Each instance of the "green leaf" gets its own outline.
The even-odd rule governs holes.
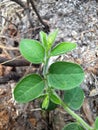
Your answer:
[[[58,33],[58,29],[55,30],[55,31],[49,34],[47,40],[48,48],[50,49],[55,41],[56,37]]]
[[[76,49],[76,44],[74,43],[67,42],[63,42],[57,45],[57,46],[53,48],[50,55],[53,56],[54,56],[66,53],[74,49],[75,47]]]
[[[40,33],[40,37],[42,45],[46,48],[47,48],[47,34],[42,31]]]
[[[49,102],[47,109],[43,108],[41,109],[43,110],[50,111],[54,110],[57,106],[57,104],[53,103],[50,99]]]
[[[94,124],[95,126],[95,130],[98,130],[98,117],[97,117]]]
[[[21,103],[25,103],[30,101],[33,100],[39,96],[41,95],[39,94],[42,94],[44,87],[44,81],[43,80],[39,75],[35,74],[31,74],[27,76],[22,79],[16,86],[14,90],[14,96],[15,100]]]
[[[76,87],[80,85],[84,78],[84,74],[83,70],[78,64],[67,62],[56,62],[54,63],[50,66],[48,76],[47,74],[48,82],[49,86],[51,86],[57,89],[64,90],[68,90]]]
[[[48,108],[49,102],[49,95],[47,95],[43,101],[42,105],[42,109],[46,109],[45,110]]]
[[[75,88],[70,90],[66,90],[64,93],[64,102],[71,108],[75,110],[79,109],[81,106],[84,100],[84,94],[83,90],[79,87],[77,87]]]
[[[20,43],[20,44],[19,48],[21,53],[24,58],[28,60],[28,61],[36,64],[41,63],[44,61],[45,51],[43,47],[40,43],[41,42],[35,41],[37,40],[26,39],[22,39]]]
[[[50,99],[53,103],[61,105],[59,104],[61,104],[61,100],[59,96],[54,92],[50,94]]]
[[[61,130],[86,130],[78,124],[76,123],[71,123],[67,125],[65,125],[65,127]]]

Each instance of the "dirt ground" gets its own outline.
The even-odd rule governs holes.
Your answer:
[[[25,104],[20,104],[16,102],[13,97],[13,90],[16,84],[20,78],[27,74],[37,72],[37,73],[41,71],[41,65],[32,65],[28,62],[21,56],[18,48],[20,40],[23,38],[28,38],[35,39],[39,40],[39,34],[40,30],[44,30],[46,32],[52,31],[57,28],[59,29],[59,33],[57,38],[56,43],[60,41],[69,41],[77,43],[77,48],[73,51],[67,55],[64,55],[60,57],[52,57],[51,61],[61,60],[74,62],[80,64],[83,68],[85,72],[85,79],[81,86],[85,93],[85,98],[84,103],[80,110],[76,112],[87,122],[91,125],[93,125],[96,116],[98,116],[98,1],[96,0],[38,0],[34,0],[34,3],[40,16],[40,18],[37,14],[30,4],[26,4],[26,0],[22,0],[23,6],[21,6],[13,0],[0,0],[0,130],[61,130],[66,123],[74,121],[75,120],[60,107],[56,108],[56,109],[50,112],[45,112],[40,109],[39,101],[36,101]],[[23,7],[27,5],[27,9]]]

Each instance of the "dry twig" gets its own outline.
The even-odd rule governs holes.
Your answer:
[[[16,72],[12,72],[2,77],[1,75],[0,78],[0,84],[2,84],[6,83],[11,80],[13,80],[17,81],[21,78],[22,74],[17,74]]]
[[[38,17],[38,18],[42,25],[44,25],[44,26],[48,33],[49,29],[49,27],[42,19],[36,8],[35,4],[34,4],[33,0],[28,0],[30,1],[27,0],[27,4],[26,5],[20,0],[10,0],[14,2],[15,2],[21,6],[23,9],[24,7],[24,9],[26,12],[28,19],[30,23],[31,27],[35,27],[34,26],[32,22],[32,20],[30,16],[30,11],[29,2],[30,2],[33,9]]]
[[[5,57],[0,57],[0,64],[4,65],[5,66],[13,66],[14,67],[19,66],[17,67],[25,66],[29,66],[30,64],[31,63],[23,59],[19,59],[17,60],[16,58],[12,59],[4,58]],[[35,67],[39,67],[39,64],[31,64]],[[19,58],[19,57],[18,56],[18,58]]]
[[[2,45],[0,45],[1,50],[2,49],[9,50],[20,50],[16,47],[6,47]]]
[[[47,30],[49,30],[49,26],[43,21],[37,10],[33,1],[34,0],[30,0],[32,7],[38,17],[40,22],[43,24],[41,25],[44,25]]]

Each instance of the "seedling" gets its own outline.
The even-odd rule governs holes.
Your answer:
[[[84,93],[80,86],[84,78],[84,72],[80,65],[74,63],[62,61],[57,61],[52,64],[49,67],[49,60],[52,56],[56,56],[67,53],[68,52],[76,48],[76,44],[74,43],[66,42],[62,42],[53,47],[58,31],[59,30],[56,30],[48,35],[42,31],[40,33],[40,42],[36,40],[27,39],[23,39],[21,40],[19,48],[22,55],[22,56],[30,62],[35,64],[42,63],[43,67],[43,71],[41,75],[35,74],[29,74],[19,81],[14,90],[14,97],[17,102],[22,103],[26,103],[30,101],[32,101],[38,98],[42,100],[41,108],[49,111],[56,108],[58,106],[56,105],[61,105],[64,109],[66,111],[74,118],[76,119],[76,123],[70,123],[63,128],[62,130],[98,130],[98,117],[95,122],[94,127],[89,126],[85,121],[74,112],[74,110],[78,110],[82,105],[84,98]],[[64,99],[60,99],[62,98],[56,93],[56,90],[60,90],[64,91]]]

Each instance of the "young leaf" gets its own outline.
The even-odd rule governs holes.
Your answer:
[[[55,92],[50,94],[50,99],[53,103],[61,105],[59,104],[61,104],[61,100]]]
[[[61,130],[85,130],[83,127],[76,123],[71,123],[67,125],[65,125],[65,127]]]
[[[64,94],[64,102],[71,108],[75,110],[79,109],[81,106],[83,102],[84,98],[84,94],[83,90],[79,87],[76,87],[76,88],[69,90],[65,91]]]
[[[15,88],[14,91],[14,96],[15,100],[21,103],[25,103],[30,101],[33,100],[39,96],[41,96],[39,95],[43,92],[44,86],[44,81],[43,80],[39,75],[35,74],[31,74],[25,77],[19,82],[18,83]]]
[[[45,51],[43,47],[40,43],[41,42],[35,41],[37,40],[26,39],[22,39],[20,43],[20,44],[19,48],[21,53],[24,57],[26,59],[30,62],[35,63],[35,64],[42,63],[44,61]]]
[[[43,108],[41,109],[43,110],[50,111],[54,110],[57,106],[57,104],[53,103],[50,99],[49,102],[47,109]],[[41,106],[42,108],[42,105]]]
[[[40,33],[40,37],[42,45],[46,48],[47,48],[47,34],[42,31]]]
[[[57,28],[54,32],[50,33],[47,40],[48,48],[50,49],[55,41],[56,37],[58,33],[58,29]]]
[[[53,48],[50,55],[53,56],[54,56],[66,53],[74,49],[75,47],[76,49],[76,44],[74,43],[67,42],[63,42],[57,45],[57,46]]]
[[[84,73],[82,69],[78,64],[67,62],[56,62],[52,64],[49,69],[48,80],[49,86],[51,86],[57,89],[63,90],[67,90],[77,87],[79,85],[80,85],[84,78]]]
[[[49,95],[47,95],[43,101],[42,105],[42,109],[46,109],[45,110],[48,108],[49,102]]]
[[[94,124],[95,126],[95,130],[98,130],[98,117],[97,117]]]

